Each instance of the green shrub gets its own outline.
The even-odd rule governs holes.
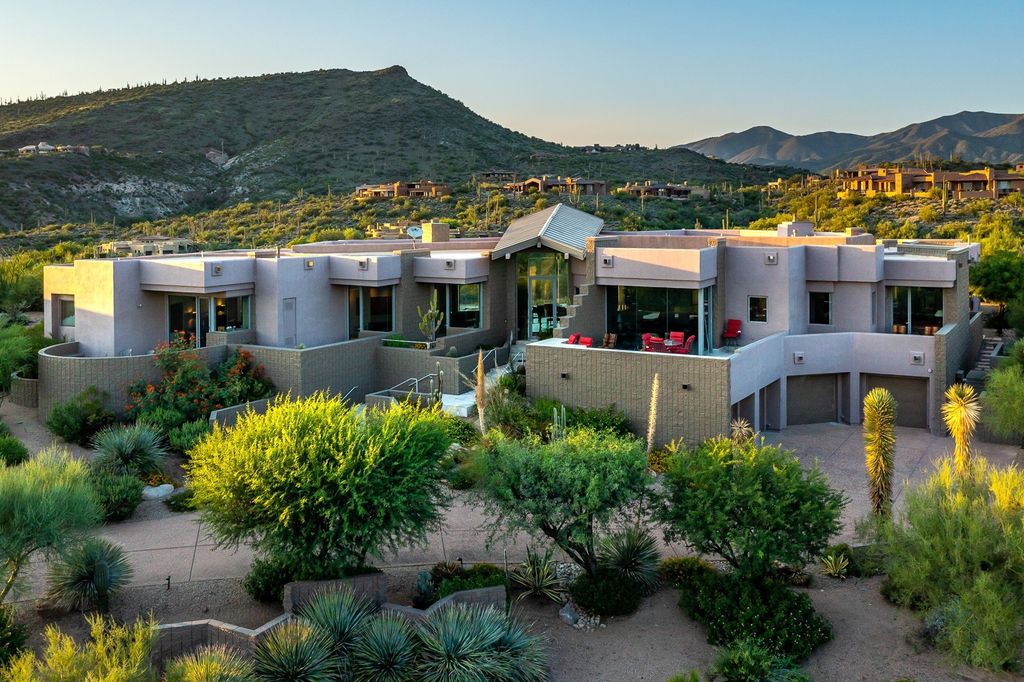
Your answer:
[[[754,640],[745,639],[736,642],[720,652],[716,658],[713,668],[715,679],[720,679],[724,682],[809,682],[810,678],[795,668],[786,660],[778,657]]]
[[[103,512],[104,520],[108,522],[121,521],[130,518],[142,500],[144,483],[136,477],[130,474],[117,474],[102,470],[93,470],[90,474],[90,483]]]
[[[496,429],[509,438],[516,439],[523,438],[529,434],[535,423],[535,412],[527,399],[521,393],[508,390],[503,388],[499,385],[487,390],[484,415],[484,422],[488,431]]]
[[[602,616],[620,616],[634,613],[639,607],[645,593],[639,584],[618,575],[599,572],[593,577],[585,573],[580,574],[570,586],[570,594],[574,603],[586,612]]]
[[[496,572],[482,572],[473,573],[467,572],[465,575],[446,579],[438,585],[435,595],[438,600],[453,593],[461,591],[501,585],[505,583],[504,573],[496,567]]]
[[[86,619],[90,627],[90,636],[79,646],[72,637],[60,632],[53,624],[46,627],[44,647],[40,657],[28,650],[14,658],[3,679],[13,682],[51,682],[88,681],[151,682],[157,676],[149,661],[157,635],[156,622],[138,620],[133,624],[122,625],[97,615],[88,615]]]
[[[136,421],[137,424],[143,424],[169,436],[174,431],[187,423],[185,414],[176,409],[161,407],[155,407],[139,414]]]
[[[662,581],[671,586],[677,588],[682,587],[709,574],[715,574],[717,570],[714,565],[701,557],[673,557],[663,560],[658,566],[658,572]]]
[[[672,676],[665,682],[702,682],[699,673],[695,671],[692,671],[688,673],[680,673]]]
[[[419,661],[416,679],[433,681],[452,680],[491,680],[505,682],[541,682],[548,679],[546,662],[539,638],[528,634],[519,624],[495,608],[475,605],[454,605],[440,610],[419,626],[417,634],[419,643]]]
[[[599,569],[605,573],[632,582],[640,587],[645,594],[652,594],[657,588],[659,583],[658,574],[659,555],[655,538],[646,531],[631,528],[611,535],[603,539],[598,554]]]
[[[159,471],[167,452],[162,435],[157,431],[144,425],[134,425],[109,427],[99,432],[93,439],[92,444],[97,453],[92,462],[94,469],[120,474],[142,476]]]
[[[570,410],[567,418],[568,426],[610,432],[624,437],[633,435],[628,417],[614,406],[614,404],[604,408],[574,408]]]
[[[86,445],[94,434],[114,421],[114,415],[103,407],[101,393],[94,387],[90,387],[69,401],[55,404],[51,409],[46,422],[50,431],[65,441]]]
[[[291,682],[297,680],[304,682],[329,682],[335,678],[336,662],[332,655],[332,645],[327,635],[303,622],[294,620],[272,630],[269,635],[257,643],[254,655],[254,671],[261,682]]]
[[[843,542],[829,547],[822,553],[822,558],[843,556],[848,561],[847,572],[850,576],[859,577],[870,577],[881,574],[884,569],[885,556],[883,545],[876,543],[851,547]]]
[[[186,454],[190,452],[205,436],[212,432],[208,418],[185,423],[172,429],[167,433],[168,441],[172,448],[181,453]]]
[[[218,646],[207,645],[189,654],[176,658],[169,663],[165,670],[164,682],[256,682],[252,663],[237,652],[222,645]]]
[[[15,607],[9,604],[0,604],[0,671],[4,668],[10,660],[24,649],[28,636],[27,628],[15,621]]]
[[[815,611],[809,597],[805,594],[797,593],[783,585],[771,582],[756,584],[733,573],[706,573],[684,585],[681,590],[680,605],[696,620],[705,625],[709,644],[727,646],[739,640],[752,639],[777,656],[794,660],[803,660],[818,646],[831,640],[833,635],[831,625]]]
[[[446,478],[450,487],[455,490],[466,490],[476,487],[484,476],[482,451],[478,445],[468,449],[450,448],[443,465],[446,472]]]
[[[242,585],[246,592],[255,600],[266,603],[280,603],[283,597],[283,586],[294,579],[292,570],[283,562],[272,558],[254,558],[249,571],[242,581]]]
[[[550,548],[546,549],[543,555],[538,554],[532,546],[528,546],[526,560],[518,567],[512,571],[510,577],[513,582],[526,589],[518,598],[518,601],[528,596],[534,596],[561,604],[564,588],[562,582],[558,577],[555,565],[552,559],[552,552]]]
[[[1024,472],[1012,466],[999,470],[980,457],[974,457],[963,476],[956,473],[952,460],[944,459],[926,482],[908,489],[903,521],[882,529],[888,555],[886,563],[887,580],[883,585],[883,594],[896,604],[925,611],[944,613],[933,639],[958,660],[978,666],[996,669],[1016,668],[1024,637],[1024,585],[1019,578],[1024,556]]]
[[[470,446],[479,440],[479,434],[474,423],[450,414],[443,413],[441,424],[452,443],[457,443],[464,446]]]
[[[404,618],[396,615],[382,615],[371,620],[353,649],[349,661],[354,680],[359,679],[401,682],[417,679],[417,638],[414,629]]]
[[[675,457],[665,478],[665,491],[656,515],[666,528],[666,539],[683,539],[700,554],[717,554],[744,577],[754,580],[767,580],[778,564],[801,567],[813,561],[825,548],[829,539],[840,530],[840,514],[845,502],[842,494],[832,489],[827,479],[817,467],[805,469],[796,456],[756,439],[736,441],[716,437],[682,457]]]
[[[177,512],[189,512],[198,510],[194,502],[194,491],[189,487],[184,490],[173,494],[164,500],[165,506],[172,511]]]
[[[64,555],[50,566],[48,598],[65,608],[81,610],[94,606],[103,612],[109,611],[109,599],[130,582],[133,570],[122,548],[100,538],[91,538]]]
[[[0,437],[5,436],[10,436],[11,434],[10,427],[0,419]]]
[[[386,550],[425,542],[428,532],[440,526],[448,496],[441,460],[449,445],[438,409],[426,410],[399,404],[384,410],[373,409],[361,412],[337,399],[318,394],[304,400],[278,399],[264,414],[248,413],[230,430],[215,430],[192,450],[187,470],[202,517],[217,540],[234,546],[248,541],[260,556],[284,563],[293,576],[314,579],[332,573],[331,578],[366,565],[369,554],[380,556]]]
[[[9,435],[2,435],[0,438],[0,466],[14,466],[22,463],[28,460],[29,456],[28,450],[20,440],[13,436]]]

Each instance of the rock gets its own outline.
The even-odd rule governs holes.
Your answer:
[[[560,609],[559,616],[561,620],[569,625],[576,625],[580,618],[579,614],[571,603],[568,603]]]
[[[173,492],[175,488],[172,484],[164,484],[157,486],[145,486],[142,495],[144,500],[156,500],[163,499],[170,496]]]

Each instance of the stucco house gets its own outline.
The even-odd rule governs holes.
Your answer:
[[[478,347],[489,348],[492,362],[523,354],[528,395],[553,397],[569,405],[600,407],[615,404],[643,431],[653,376],[659,374],[662,394],[656,439],[697,441],[727,431],[731,418],[746,417],[758,430],[782,429],[791,424],[834,421],[859,423],[862,396],[875,385],[890,388],[899,402],[899,423],[941,432],[941,393],[976,356],[981,338],[981,316],[970,311],[966,277],[978,245],[918,240],[877,243],[870,234],[817,233],[809,223],[784,223],[776,232],[737,230],[606,231],[599,217],[559,204],[513,221],[501,237],[453,238],[441,223],[417,240],[334,241],[299,245],[287,250],[245,250],[125,259],[86,259],[44,269],[44,321],[47,333],[66,341],[40,355],[40,411],[93,385],[106,393],[112,410],[124,407],[124,387],[153,366],[148,353],[179,331],[194,335],[203,358],[215,363],[239,345],[251,351],[280,391],[301,395],[324,389],[357,400],[443,369],[448,393],[467,389],[457,377],[472,372]],[[422,343],[417,307],[426,308],[435,295],[446,316],[436,343]],[[688,352],[660,352],[644,339],[690,338]],[[593,338],[592,348],[566,342],[574,335]],[[395,335],[420,344],[387,341]]]

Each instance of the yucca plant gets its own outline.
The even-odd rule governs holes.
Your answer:
[[[876,516],[887,517],[891,514],[892,494],[892,480],[896,439],[895,430],[897,403],[890,392],[883,388],[874,388],[866,395],[863,405],[863,415],[866,467],[872,510]]]
[[[517,597],[517,601],[530,596],[538,597],[560,603],[564,588],[557,575],[552,557],[552,551],[549,547],[542,556],[534,550],[532,546],[527,546],[527,559],[510,573],[512,581],[526,589]]]
[[[81,610],[94,607],[103,612],[108,611],[110,597],[124,587],[131,579],[133,570],[122,548],[101,538],[91,538],[61,557],[50,567],[48,598],[65,608]]]
[[[602,571],[615,574],[634,583],[649,595],[658,587],[658,565],[660,558],[655,539],[651,534],[641,529],[630,528],[602,539],[598,554],[598,565]]]
[[[176,658],[166,666],[164,682],[257,682],[252,663],[234,651],[224,646],[206,646],[186,655]]]
[[[110,427],[100,432],[93,438],[92,445],[97,452],[93,462],[93,466],[112,473],[139,476],[159,471],[164,458],[168,451],[164,444],[162,434],[146,425],[136,424],[135,425]]]
[[[981,407],[977,394],[971,386],[962,383],[951,385],[945,393],[946,402],[942,406],[941,411],[946,426],[955,443],[954,448],[954,462],[955,470],[958,476],[964,476],[970,465],[971,456],[970,441],[980,419]]]
[[[749,440],[753,438],[755,433],[749,421],[744,418],[738,418],[731,421],[730,426],[730,439],[737,443],[741,443]]]
[[[826,576],[843,580],[847,577],[847,573],[849,566],[849,559],[844,553],[826,554],[822,559],[822,573]]]
[[[336,678],[337,662],[332,653],[332,643],[327,635],[305,623],[296,620],[287,623],[275,629],[264,639],[257,644],[254,655],[254,671],[258,679],[264,682],[328,682]]]
[[[307,623],[327,636],[331,642],[333,655],[337,661],[343,675],[348,666],[348,658],[353,647],[376,610],[374,605],[364,597],[356,594],[348,588],[335,591],[323,592],[315,596],[300,608],[297,615],[300,621]]]
[[[541,682],[549,679],[547,657],[542,641],[539,637],[528,634],[521,622],[511,617],[505,616],[505,629],[495,648],[497,652],[511,660],[511,667],[512,673],[507,682]]]
[[[350,668],[353,679],[370,682],[404,682],[421,678],[417,676],[417,643],[415,631],[403,617],[391,615],[383,615],[372,619],[363,631],[362,636],[353,648],[349,661]]]

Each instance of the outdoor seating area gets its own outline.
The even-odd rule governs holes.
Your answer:
[[[682,354],[690,354],[694,343],[696,339],[695,335],[686,336],[685,332],[676,332],[674,331],[669,333],[669,339],[654,336],[648,333],[642,334],[642,350],[646,352],[656,352]]]

